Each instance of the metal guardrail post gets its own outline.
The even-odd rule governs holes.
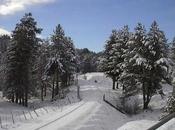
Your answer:
[[[175,113],[171,113],[173,114],[170,114],[164,118],[156,124],[151,127],[148,129],[146,130],[155,130],[163,125],[173,118],[175,118]]]
[[[118,111],[122,113],[127,115],[128,114],[121,109],[111,103],[107,100],[105,98],[105,93],[103,96],[103,101],[110,105],[110,106],[114,108]]]
[[[0,117],[0,122],[1,128],[3,128],[2,121],[1,115]]]
[[[78,81],[78,72],[76,75],[75,84],[77,87],[77,97],[80,101],[81,100],[80,93],[80,87]]]

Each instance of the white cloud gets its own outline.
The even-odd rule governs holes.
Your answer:
[[[41,4],[50,3],[55,1],[57,0],[2,0],[0,3],[0,15],[6,15],[13,14],[18,11],[24,10],[27,6],[32,5]]]
[[[8,35],[12,34],[10,32],[2,28],[0,28],[0,35],[4,35],[4,34]]]

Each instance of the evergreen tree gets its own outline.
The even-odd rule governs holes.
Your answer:
[[[115,83],[117,79],[117,89],[118,87],[118,82],[121,74],[122,74],[124,66],[125,66],[124,59],[125,55],[125,51],[127,47],[126,44],[128,42],[130,35],[128,26],[124,26],[121,30],[115,31],[117,30],[113,30],[109,41],[107,41],[107,43],[105,47],[104,58],[104,60],[102,64],[104,72],[110,77],[112,78],[113,82],[113,89],[115,89]]]
[[[52,43],[51,47],[50,58],[49,56],[49,61],[46,67],[46,71],[47,75],[52,76],[53,83],[52,86],[52,100],[56,95],[60,94],[61,89],[60,86],[59,82],[60,80],[60,76],[63,74],[64,70],[63,65],[64,57],[63,59],[65,53],[63,52],[65,52],[64,48],[65,50],[64,39],[65,35],[64,31],[61,26],[60,24],[56,27],[56,31],[55,29],[54,33],[51,38]],[[55,85],[56,83],[56,87]]]
[[[160,94],[163,94],[162,87],[160,83],[163,79],[168,82],[169,76],[168,78],[169,68],[169,60],[167,54],[167,45],[166,47],[167,41],[163,32],[158,28],[158,24],[154,21],[151,26],[150,31],[148,32],[146,41],[144,45],[145,45],[145,54],[144,54],[146,61],[146,65],[144,69],[144,79],[143,90],[144,94],[143,92],[144,106],[144,109],[147,109],[152,96],[157,92],[155,91],[159,91]]]
[[[46,97],[47,87],[51,86],[49,84],[49,78],[47,78],[47,76],[45,74],[45,68],[48,62],[50,54],[49,51],[50,51],[49,48],[50,50],[49,40],[42,40],[42,42],[40,42],[38,49],[36,61],[35,66],[35,74],[37,83],[36,85],[37,87],[35,88],[40,89],[41,93],[40,92],[41,99],[43,102],[45,95]]]
[[[28,96],[30,92],[31,94],[31,84],[30,82],[32,78],[32,67],[33,53],[35,52],[36,46],[38,42],[36,35],[37,34],[41,33],[41,29],[37,28],[37,24],[33,17],[31,13],[27,13],[20,21],[20,23],[16,24],[16,25],[15,29],[12,34],[12,42],[9,48],[8,53],[7,73],[6,86],[6,95],[12,102],[21,103],[26,106],[28,105]]]
[[[0,91],[2,89],[3,90],[5,85],[5,81],[6,69],[7,55],[7,49],[10,43],[11,38],[9,38],[11,37],[7,35],[3,35],[1,36],[0,37]]]
[[[49,75],[53,77],[52,94],[52,99],[56,96],[58,95],[60,97],[64,96],[63,90],[61,90],[69,85],[70,85],[71,79],[76,70],[76,62],[77,64],[76,57],[76,52],[74,47],[73,42],[70,37],[66,37],[64,31],[61,26],[60,23],[56,28],[55,32],[54,33],[51,38],[52,43],[51,48],[50,60],[46,68],[47,75]]]
[[[127,70],[126,71],[127,61],[130,56],[129,54],[128,56],[127,50],[129,50],[129,48],[127,44],[130,38],[131,34],[129,31],[129,27],[127,26],[125,26],[120,30],[118,38],[116,42],[116,43],[114,50],[115,54],[114,56],[115,62],[114,60],[115,70],[117,70],[118,74],[117,80],[120,81],[120,82],[122,86],[124,91],[126,89],[126,85],[128,83],[124,81],[128,81],[125,79],[127,78],[125,74],[126,74]]]
[[[174,63],[175,61],[175,37],[174,37],[171,43],[171,45],[170,56]]]
[[[118,76],[118,72],[120,72],[116,70],[117,66],[116,67],[114,63],[116,60],[116,58],[114,58],[115,54],[114,47],[116,44],[116,40],[117,40],[120,33],[118,32],[120,31],[114,30],[113,30],[111,35],[105,46],[104,57],[103,64],[102,62],[103,66],[103,70],[107,76],[110,76],[108,77],[112,78],[113,84],[112,88],[115,89],[115,87],[116,77]],[[116,55],[119,56],[121,55]]]
[[[1,54],[7,51],[7,49],[9,45],[11,39],[10,36],[6,35],[2,35],[1,37],[0,35],[0,52]]]
[[[76,68],[77,63],[77,59],[76,56],[77,58],[76,54],[77,56],[75,49],[72,39],[69,37],[65,37],[65,47],[66,53],[65,58],[64,62],[65,60],[65,72],[63,78],[64,76],[63,80],[65,80],[65,86],[66,86],[70,85],[71,79],[73,75],[77,70],[77,66]]]
[[[175,112],[175,85],[174,80],[172,84],[173,86],[173,90],[172,94],[168,99],[167,103],[166,110],[168,113],[172,113]],[[172,61],[172,67],[173,65],[172,69],[173,68],[172,76],[174,79],[174,73],[175,59],[175,38],[174,36],[172,43],[171,41],[171,46],[169,54],[170,54],[170,57]]]
[[[144,57],[144,43],[146,39],[146,33],[145,29],[143,25],[139,23],[136,27],[135,30],[135,32],[131,35],[129,40],[127,43],[127,49],[125,50],[124,59],[125,62],[123,63],[125,64],[123,68],[123,72],[120,78],[122,81],[124,85],[123,91],[124,89],[124,94],[127,98],[127,96],[135,95],[139,90],[140,83],[142,83],[142,78],[145,76],[142,76],[143,72],[143,70],[146,60]]]
[[[174,71],[175,63],[175,38],[174,36],[172,43],[171,42],[172,47],[171,45],[170,56],[171,57],[173,64],[173,69]],[[175,98],[175,86],[173,86],[173,95]],[[172,74],[174,78],[175,73],[173,72],[172,73],[174,74]],[[173,84],[174,84],[174,83],[173,82]]]
[[[97,68],[99,64],[99,58],[101,55],[100,53],[96,53],[92,51],[88,50],[90,49],[85,48],[83,49],[76,49],[77,55],[79,60],[79,64],[78,68],[79,72],[83,73],[94,72],[98,71],[98,68]]]
[[[168,83],[170,83],[170,74],[169,76],[170,68],[170,61],[167,54],[168,52],[167,41],[163,32],[163,31],[159,30],[157,23],[153,21],[153,23],[148,34],[147,34],[144,26],[140,23],[136,26],[134,34],[129,32],[128,26],[126,26],[122,29],[118,31],[113,31],[111,36],[105,47],[103,63],[102,64],[103,71],[110,77],[113,79],[113,89],[115,85],[115,80],[120,81],[120,86],[122,84],[124,97],[135,95],[141,88],[143,95],[143,104],[144,109],[147,109],[152,96],[157,92],[163,96],[163,89],[162,91],[161,81],[164,80]]]

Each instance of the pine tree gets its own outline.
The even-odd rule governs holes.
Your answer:
[[[65,36],[64,30],[62,28],[60,24],[56,27],[56,31],[55,29],[54,33],[51,38],[52,43],[51,48],[50,59],[48,64],[47,65],[46,69],[47,75],[53,76],[52,77],[53,82],[52,87],[52,99],[54,99],[54,97],[58,95],[59,97],[61,93],[60,90],[61,92],[61,87],[59,83],[61,81],[61,77],[63,74],[65,70],[64,69],[65,66],[64,62],[65,58],[64,58],[66,55],[64,40]]]
[[[114,56],[115,54],[114,47],[116,43],[116,39],[119,37],[117,37],[119,33],[117,30],[113,30],[111,35],[105,46],[104,57],[103,64],[102,62],[103,66],[102,64],[103,68],[102,66],[104,73],[105,71],[105,74],[111,78],[112,78],[113,83],[113,87],[111,88],[115,89],[115,85],[117,75],[118,77],[118,72],[117,74],[115,70],[114,72],[115,67],[114,62],[115,61]]]
[[[175,37],[174,37],[171,43],[170,56],[173,62],[175,63]]]
[[[144,109],[147,109],[152,96],[157,92],[155,91],[159,91],[160,94],[163,94],[162,87],[160,83],[163,79],[168,82],[169,59],[168,60],[167,51],[167,46],[166,48],[167,41],[163,32],[158,28],[158,24],[154,21],[152,25],[151,26],[150,31],[148,32],[146,41],[144,45],[145,45],[145,52],[144,56],[147,62],[145,67],[144,70],[144,77],[143,91],[145,92],[143,96],[146,96],[142,99],[144,99]]]
[[[125,51],[127,47],[126,44],[128,42],[130,35],[128,26],[124,26],[121,30],[113,30],[111,35],[105,47],[104,56],[105,54],[104,59],[102,65],[103,70],[106,74],[108,76],[112,78],[113,82],[113,89],[115,89],[115,83],[117,79],[117,87],[118,89],[118,84],[119,80],[122,81],[119,78],[123,71],[123,68],[125,65],[124,61]]]
[[[32,66],[33,54],[35,51],[38,40],[36,36],[36,34],[37,34],[41,33],[41,29],[37,28],[37,24],[33,17],[31,13],[27,13],[20,21],[20,23],[16,24],[16,27],[12,35],[12,42],[9,48],[8,53],[7,73],[6,86],[6,95],[12,102],[21,103],[26,106],[28,105],[28,96],[31,91],[31,86],[30,82],[32,78]]]
[[[11,38],[9,38],[11,37],[7,35],[4,35],[0,36],[0,90],[3,90],[5,85],[5,81],[6,69],[7,55],[7,49],[10,43]]]
[[[47,87],[51,86],[49,84],[49,79],[46,75],[45,72],[45,68],[48,62],[49,58],[49,53],[50,55],[49,50],[50,52],[49,48],[50,49],[49,41],[48,39],[46,40],[42,40],[42,42],[40,42],[37,53],[37,56],[35,66],[35,75],[37,83],[36,85],[37,87],[35,88],[40,89],[41,93],[40,92],[41,99],[43,102],[45,95],[46,97]]]
[[[119,32],[118,37],[116,41],[116,43],[114,47],[114,59],[115,59],[114,63],[115,69],[118,73],[118,75],[117,80],[120,81],[121,84],[123,88],[123,91],[126,87],[126,81],[125,83],[123,82],[127,80],[123,79],[127,77],[123,76],[126,74],[126,69],[127,63],[126,65],[127,59],[131,56],[127,55],[127,52],[128,48],[127,44],[130,38],[131,34],[129,31],[129,27],[128,26],[124,26]]]
[[[144,76],[143,77],[143,72],[145,64],[146,64],[146,60],[144,57],[144,45],[146,38],[146,31],[144,27],[141,23],[138,23],[138,24],[135,29],[135,32],[131,35],[129,40],[127,44],[127,49],[126,49],[124,57],[125,57],[125,65],[123,69],[124,71],[122,75],[121,74],[121,78],[124,84],[124,94],[126,97],[129,96],[135,95],[139,90],[140,88],[138,87],[142,84]]]
[[[50,60],[49,61],[46,68],[46,72],[48,76],[52,76],[53,83],[52,86],[52,98],[53,100],[55,96],[59,96],[57,97],[62,98],[63,95],[64,97],[63,89],[69,85],[70,85],[71,77],[75,72],[76,70],[76,62],[77,64],[76,57],[76,52],[74,47],[73,42],[70,37],[66,37],[64,31],[61,26],[60,24],[59,24],[54,32],[54,33],[51,38],[52,43],[51,46]]]
[[[173,80],[172,84],[173,86],[173,90],[172,94],[168,99],[167,103],[166,110],[168,113],[172,113],[175,112],[175,84]],[[169,54],[172,61],[172,70],[173,68],[172,76],[174,79],[174,73],[175,59],[175,37],[174,37],[171,43],[171,46]]]
[[[173,64],[173,69],[174,71],[175,61],[175,37],[174,37],[172,42],[171,43],[172,47],[171,45],[170,56],[171,57]],[[173,86],[173,95],[175,98],[175,86]],[[173,75],[174,78],[175,73],[173,72],[172,76]],[[174,84],[174,83],[173,82],[173,84]]]
[[[66,52],[65,61],[65,70],[64,68],[65,72],[64,75],[66,76],[63,76],[65,80],[65,84],[66,82],[65,86],[66,86],[70,85],[71,77],[76,72],[77,58],[75,49],[72,39],[69,37],[65,37],[65,48]]]

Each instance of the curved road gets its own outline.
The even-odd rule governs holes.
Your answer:
[[[86,80],[81,79],[79,83],[80,85],[80,89],[82,101],[74,106],[71,106],[66,112],[61,115],[60,115],[54,119],[42,124],[42,119],[38,126],[36,125],[29,127],[26,126],[25,129],[26,130],[29,128],[29,130],[81,130],[115,130],[119,127],[124,123],[126,119],[125,115],[122,114],[109,106],[105,103],[103,101],[102,97],[105,91],[107,91],[112,88],[107,87],[111,86],[111,82],[107,79],[100,75],[101,76],[93,76],[90,78]],[[95,80],[99,81],[96,83],[93,81]]]

